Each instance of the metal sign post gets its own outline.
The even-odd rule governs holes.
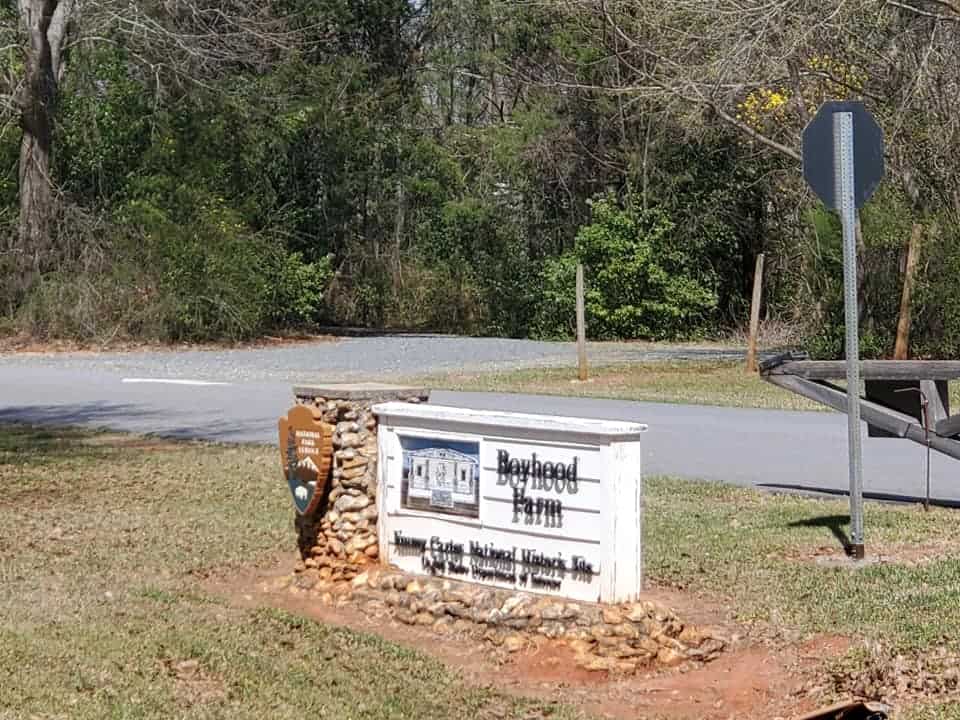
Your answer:
[[[804,177],[826,206],[839,212],[843,229],[846,365],[851,533],[850,554],[857,559],[864,558],[863,486],[860,407],[860,375],[858,329],[857,276],[857,210],[872,196],[884,175],[883,132],[861,102],[826,102],[803,132],[803,165]]]
[[[862,455],[860,417],[860,383],[858,327],[856,228],[857,216],[854,195],[855,179],[853,117],[851,112],[838,112],[833,115],[835,188],[836,196],[835,205],[839,211],[843,230],[844,283],[845,313],[845,347],[846,363],[849,472],[851,528],[850,553],[856,559],[864,558]]]

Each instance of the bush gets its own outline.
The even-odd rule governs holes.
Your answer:
[[[486,309],[480,291],[467,276],[452,273],[444,266],[434,269],[419,266],[405,268],[402,286],[395,289],[395,300],[387,313],[388,323],[391,327],[403,327],[428,331],[474,334],[483,332]]]
[[[143,200],[126,204],[109,223],[106,218],[88,215],[68,205],[57,230],[61,247],[71,242],[80,252],[64,260],[59,269],[40,278],[16,310],[14,327],[37,337],[54,337],[93,341],[126,338],[161,341],[237,340],[252,337],[281,326],[300,326],[318,321],[332,274],[331,257],[307,264],[298,253],[288,253],[282,242],[266,234],[254,233],[238,222],[232,212],[212,201],[189,228],[175,222],[162,210]]]
[[[901,264],[905,244],[910,234],[915,218],[908,203],[894,189],[884,188],[861,212],[863,244],[859,254],[860,354],[862,358],[892,357],[899,314],[903,278]],[[845,330],[842,229],[837,215],[819,206],[811,210],[804,262],[806,276],[798,302],[805,309],[804,347],[816,358],[837,359],[845,357]],[[925,342],[932,324],[915,322],[914,344]],[[917,300],[923,285],[921,269]],[[920,307],[916,299],[914,308]]]
[[[406,313],[406,323],[432,317],[431,327],[448,331],[511,336],[526,336],[536,307],[539,273],[529,255],[525,233],[508,201],[502,198],[469,196],[462,199],[444,202],[437,211],[423,219],[418,226],[415,269],[421,282],[434,285],[429,306],[420,311]],[[411,290],[406,283],[400,295],[409,295]],[[412,303],[408,307],[413,311],[420,304]],[[416,295],[424,295],[422,290],[416,289]]]
[[[576,332],[576,300],[575,296],[577,259],[575,254],[569,252],[559,257],[546,259],[542,272],[542,292],[533,326],[534,335],[539,338],[550,340],[570,339]]]
[[[332,264],[333,256],[328,255],[314,262],[305,262],[301,253],[294,252],[281,259],[275,284],[272,321],[281,326],[294,326],[315,323],[322,311],[325,294],[334,275]]]
[[[911,335],[911,345],[918,356],[943,359],[955,359],[960,357],[960,284],[956,281],[960,274],[960,236],[946,220],[926,225],[920,258],[917,288],[914,301],[913,325]]]
[[[591,336],[600,339],[669,339],[694,336],[702,332],[710,325],[717,302],[716,292],[703,284],[686,270],[687,258],[672,247],[673,223],[660,211],[643,211],[630,202],[624,208],[611,196],[592,202],[590,224],[582,227],[577,235],[574,252],[546,264],[543,275],[544,292],[537,327],[544,336],[568,334],[573,305],[575,268],[577,261],[584,264],[587,289],[585,294],[588,330]]]

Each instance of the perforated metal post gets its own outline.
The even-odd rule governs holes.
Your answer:
[[[860,380],[858,326],[856,224],[857,218],[854,195],[854,153],[853,114],[848,112],[838,112],[833,115],[835,187],[837,208],[840,214],[843,231],[846,361],[851,535],[850,554],[859,560],[864,557],[862,456],[860,409]]]

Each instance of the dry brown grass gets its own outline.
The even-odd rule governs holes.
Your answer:
[[[762,381],[756,374],[747,374],[742,363],[678,361],[590,367],[588,382],[578,382],[575,368],[543,368],[522,370],[473,373],[452,373],[421,378],[417,381],[439,389],[471,391],[506,392],[618,399],[641,401],[797,410],[824,410],[821,406]]]
[[[574,711],[547,701],[526,701],[472,686],[434,660],[372,636],[335,628],[273,609],[241,609],[203,590],[203,577],[276,557],[277,549],[294,548],[290,503],[273,448],[170,443],[80,431],[1,427],[0,442],[0,719],[206,718],[336,718],[360,720],[414,718],[477,719],[575,717]]]

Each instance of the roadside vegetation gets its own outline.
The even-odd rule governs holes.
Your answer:
[[[278,475],[274,448],[164,442],[124,435],[7,426],[0,430],[0,617],[0,673],[4,678],[0,716],[141,717],[240,717],[448,718],[575,717],[575,711],[561,705],[513,699],[473,686],[432,659],[382,640],[270,609],[239,609],[205,588],[204,581],[270,560],[292,544],[289,501]],[[853,648],[841,662],[825,662],[820,674],[829,694],[857,693],[905,702],[916,719],[958,717],[955,704],[960,650],[960,530],[954,511],[874,504],[867,506],[867,548],[873,562],[854,570],[841,554],[846,524],[846,503],[761,493],[741,488],[654,478],[646,482],[645,550],[648,582],[679,588],[711,604],[726,606],[751,637],[789,644],[816,633],[846,636]]]
[[[576,368],[539,368],[518,370],[446,373],[415,378],[412,382],[436,389],[464,391],[517,393],[669,403],[789,410],[831,411],[824,406],[763,381],[758,375],[745,373],[743,361],[660,361],[660,362],[601,365],[589,368],[589,379],[585,382],[578,381]],[[949,387],[951,407],[960,403],[960,383],[951,383]],[[844,387],[844,381],[838,380],[834,383]]]
[[[956,610],[960,603],[960,537],[955,510],[937,508],[925,513],[919,506],[866,505],[867,564],[854,568],[841,549],[849,531],[847,502],[768,494],[724,485],[657,479],[647,484],[645,561],[648,578],[701,595],[704,600],[732,608],[737,620],[776,643],[789,643],[814,633],[845,636],[852,641],[848,655],[823,665],[823,686],[840,695],[882,699],[900,705],[905,718],[960,718],[960,615]]]
[[[769,3],[614,0],[505,1],[185,0],[162,2],[23,0],[0,3],[0,332],[40,340],[197,342],[248,339],[284,330],[339,325],[540,338],[571,337],[575,266],[585,266],[587,321],[592,338],[713,338],[746,323],[756,256],[766,254],[763,318],[796,326],[811,353],[838,358],[842,350],[842,267],[839,223],[814,198],[803,181],[799,159],[801,130],[824,99],[865,99],[888,137],[887,178],[862,214],[861,299],[864,356],[892,353],[908,240],[917,250],[911,348],[916,357],[956,357],[960,348],[958,162],[956,86],[960,10],[952,3],[854,3],[777,0]],[[29,17],[51,17],[48,32],[28,28]]]
[[[671,403],[795,410],[824,410],[823,406],[764,382],[756,374],[746,374],[743,362],[664,361],[638,364],[619,364],[590,367],[588,382],[579,382],[576,368],[547,368],[469,373],[452,373],[419,378],[417,382],[432,388],[452,390],[519,393]]]

